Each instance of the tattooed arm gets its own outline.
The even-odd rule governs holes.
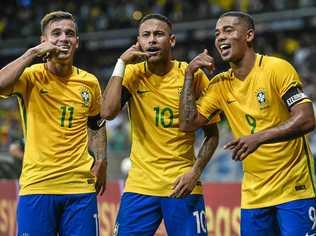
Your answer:
[[[94,154],[95,158],[95,162],[92,171],[96,177],[97,178],[96,185],[95,184],[97,195],[99,192],[102,196],[106,188],[107,170],[107,142],[106,127],[104,123],[103,126],[98,129],[94,129],[88,128],[88,138],[89,148]],[[102,121],[105,122],[105,120]]]
[[[216,149],[218,145],[218,131],[216,123],[202,128],[204,129],[205,138],[199,151],[198,155],[197,160],[193,167],[193,170],[200,175],[211,158]]]
[[[191,193],[199,180],[201,174],[217,147],[218,143],[218,132],[216,124],[207,126],[208,120],[197,112],[195,101],[196,99],[193,89],[194,74],[198,69],[203,67],[211,71],[214,69],[213,60],[208,54],[207,50],[203,50],[205,51],[193,59],[188,66],[185,73],[185,79],[183,89],[180,98],[180,129],[184,131],[193,131],[199,127],[203,127],[205,134],[205,139],[199,151],[198,157],[191,170],[187,173],[177,178],[173,187],[174,190],[170,197],[183,197]]]
[[[214,70],[213,58],[209,56],[207,50],[204,50],[204,52],[200,54],[191,61],[187,68],[185,73],[185,77],[183,89],[180,98],[180,129],[183,131],[193,131],[200,127],[205,126],[208,122],[208,120],[198,112],[196,106],[195,102],[196,100],[195,95],[193,91],[193,87],[194,73],[200,68],[205,68],[210,71]]]
[[[197,184],[202,173],[205,167],[211,158],[212,158],[213,154],[217,147],[218,143],[218,131],[217,126],[218,125],[214,124],[209,126],[203,127],[205,135],[205,138],[201,147],[199,151],[197,159],[193,166],[191,170],[182,176],[178,177],[175,182],[173,188],[174,190],[170,197],[183,197],[191,193],[194,188]]]

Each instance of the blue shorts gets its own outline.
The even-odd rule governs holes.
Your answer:
[[[192,195],[182,198],[176,198],[151,196],[133,193],[124,193],[122,197],[114,231],[119,236],[150,236],[154,235],[163,218],[168,236],[182,236],[207,235],[207,230],[205,216],[205,209],[204,200],[202,195]]]
[[[316,199],[305,199],[293,201],[270,207],[253,209],[241,209],[241,236],[254,236],[252,235],[261,236],[307,236],[316,235]]]
[[[96,193],[90,193],[88,194],[75,194],[59,195],[37,194],[20,196],[17,209],[17,214],[18,236],[55,236],[58,234],[64,236],[99,236],[99,227],[97,206]]]

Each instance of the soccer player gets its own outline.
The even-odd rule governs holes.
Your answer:
[[[231,69],[217,75],[212,79],[206,92],[195,102],[195,95],[193,91],[194,75],[198,68],[204,67],[212,71],[214,67],[213,58],[205,51],[193,59],[186,71],[180,106],[180,129],[191,132],[207,123],[209,117],[219,112],[223,112],[227,118],[235,139],[224,147],[232,151],[232,158],[237,161],[243,161],[244,176],[242,186],[241,219],[241,236],[267,236],[280,235],[284,236],[315,235],[316,231],[316,210],[314,172],[314,163],[308,143],[304,135],[314,129],[315,123],[311,101],[304,93],[300,79],[294,68],[286,61],[278,58],[258,54],[254,51],[253,44],[255,33],[254,21],[251,16],[242,12],[226,12],[218,19],[215,31],[215,45],[222,59],[230,65]]]
[[[175,36],[172,32],[172,25],[166,17],[159,14],[149,14],[141,20],[138,31],[138,42],[123,53],[116,64],[110,81],[103,95],[103,102],[101,110],[101,116],[110,119],[114,118],[127,101],[131,123],[132,147],[130,158],[132,163],[127,179],[124,193],[122,197],[115,228],[117,235],[153,235],[163,219],[169,236],[178,235],[207,235],[207,229],[205,221],[205,208],[199,176],[209,160],[218,143],[217,128],[215,124],[205,127],[206,138],[196,161],[194,154],[194,132],[186,133],[179,130],[179,99],[184,79],[184,74],[187,67],[187,63],[172,59],[171,49],[175,44]],[[208,83],[208,77],[200,70],[195,73],[194,91],[198,97]],[[135,60],[147,60],[134,64]]]
[[[21,56],[0,70],[0,93],[7,96],[14,95],[18,97],[25,140],[25,150],[22,173],[20,180],[20,194],[17,211],[18,235],[44,236],[69,235],[98,235],[98,217],[96,193],[103,193],[106,181],[106,136],[104,122],[100,117],[101,92],[97,78],[91,74],[74,66],[73,61],[75,52],[79,45],[76,21],[69,12],[57,11],[45,15],[41,22],[41,44],[29,49]],[[46,62],[29,66],[36,57],[43,57]],[[92,144],[96,160],[88,152],[88,143]]]

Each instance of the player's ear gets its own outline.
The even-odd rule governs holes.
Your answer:
[[[76,40],[77,40],[75,48],[78,49],[79,45],[79,37],[77,35]]]
[[[246,35],[247,38],[246,39],[248,43],[254,42],[253,41],[255,37],[255,33],[253,29],[248,29],[247,32],[247,37]]]
[[[175,46],[176,42],[176,38],[174,34],[171,34],[170,37],[170,43],[172,48]]]

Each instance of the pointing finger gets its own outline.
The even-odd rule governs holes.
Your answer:
[[[233,149],[235,147],[238,142],[238,140],[234,141],[233,141],[229,143],[228,142],[225,146],[224,144],[224,149]]]

